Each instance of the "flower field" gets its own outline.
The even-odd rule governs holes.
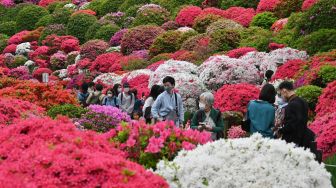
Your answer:
[[[150,187],[156,188],[174,187],[179,188],[212,187],[305,187],[323,188],[336,187],[336,0],[127,0],[0,0],[0,187]],[[242,130],[241,121],[250,100],[258,99],[266,70],[274,71],[271,83],[277,88],[281,81],[290,80],[294,82],[296,94],[308,102],[309,110],[309,127],[316,135],[317,148],[322,151],[323,163],[316,162],[312,153],[280,140],[264,138],[257,134],[251,135]],[[96,105],[82,107],[77,99],[78,88],[84,83],[91,82],[104,85],[103,93],[117,84],[129,83],[130,87],[137,90],[137,98],[149,96],[151,86],[162,83],[165,76],[173,76],[176,81],[175,91],[181,95],[185,112],[185,128],[178,128],[167,122],[161,122],[150,125],[141,120],[132,120],[128,114],[115,107]],[[224,120],[229,126],[225,131],[225,139],[212,141],[210,132],[189,129],[191,115],[198,110],[198,96],[207,91],[213,92],[215,98],[214,107],[222,112]]]

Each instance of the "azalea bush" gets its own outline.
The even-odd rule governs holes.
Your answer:
[[[128,29],[122,29],[118,31],[111,37],[109,44],[112,46],[120,46],[123,35],[128,32]]]
[[[132,25],[134,26],[145,25],[156,25],[160,26],[167,21],[170,15],[170,14],[166,9],[154,4],[148,4],[143,6],[138,9],[137,14],[134,20]]]
[[[244,55],[249,52],[258,51],[255,48],[251,47],[242,47],[240,48],[234,49],[227,52],[226,55],[231,58],[238,58]]]
[[[193,27],[196,31],[200,33],[204,33],[205,32],[207,28],[210,24],[215,22],[222,18],[221,16],[212,14],[202,14],[198,16],[197,16],[194,21]]]
[[[319,97],[315,112],[317,113],[317,116],[322,116],[327,114],[333,112],[336,107],[336,81],[329,83],[326,88],[323,89],[322,92],[321,96]]]
[[[286,186],[290,187],[295,186],[323,188],[326,187],[332,187],[330,179],[331,175],[326,170],[323,164],[320,164],[314,160],[314,155],[308,151],[302,148],[294,147],[294,144],[288,144],[284,141],[264,138],[258,133],[249,138],[221,140],[200,146],[191,151],[182,151],[173,161],[161,161],[158,163],[156,173],[164,177],[168,182],[171,187],[232,187],[256,187],[271,186],[275,187],[282,186]],[[222,174],[227,174],[224,178]]]
[[[200,14],[201,14],[202,10],[200,7],[194,6],[187,6],[183,8],[182,8],[177,15],[175,19],[176,23],[177,23],[182,26],[192,26],[196,17]]]
[[[94,62],[93,62],[91,67],[90,68],[91,71],[95,71],[94,70],[104,73],[118,71],[122,70],[121,69],[120,59],[122,56],[121,54],[114,52],[113,53],[109,53],[103,54],[98,56]]]
[[[119,109],[111,106],[91,105],[88,108],[88,112],[84,113],[78,120],[76,120],[82,128],[96,131],[97,132],[106,132],[116,127],[119,123],[124,122],[122,121],[128,122],[131,120],[127,113],[123,112]]]
[[[257,14],[253,19],[251,23],[251,27],[252,26],[260,27],[265,29],[269,29],[277,19],[277,18],[273,13],[269,12],[264,12],[259,14]]]
[[[300,97],[304,99],[305,99],[308,104],[309,108],[313,111],[315,110],[316,104],[318,100],[318,98],[321,94],[323,89],[317,86],[309,85],[306,86],[301,87],[297,89],[296,89],[295,93]]]
[[[32,5],[28,6],[19,11],[16,17],[16,22],[19,30],[31,30],[35,29],[35,23],[37,23],[40,18],[48,14],[48,11],[45,9],[41,7],[34,5]]]
[[[221,2],[221,8],[223,9],[227,9],[234,6],[240,7],[253,8],[257,8],[259,1],[260,0],[253,0],[249,1],[241,0],[226,0]]]
[[[1,176],[0,180],[1,184],[10,184],[16,187],[24,187],[28,181],[31,186],[64,187],[90,187],[114,185],[118,187],[146,186],[149,187],[169,187],[162,178],[146,170],[141,166],[124,158],[125,154],[111,146],[103,137],[90,131],[80,131],[75,128],[74,124],[65,119],[55,121],[48,118],[41,119],[33,118],[28,120],[14,124],[3,129],[0,138],[2,145],[0,155],[2,159],[0,171]]]
[[[215,90],[221,87],[225,84],[248,83],[255,84],[259,83],[261,79],[259,75],[256,67],[252,66],[246,61],[238,59],[230,58],[227,56],[222,56],[216,55],[218,56],[212,56],[199,67],[199,76],[202,81],[207,87],[208,89]]]
[[[87,58],[91,60],[95,60],[97,56],[101,55],[101,54],[105,53],[105,52],[108,48],[109,47],[108,43],[105,42],[101,40],[91,40],[82,45],[80,51],[81,57],[82,59]]]
[[[290,60],[288,61],[284,64],[279,67],[278,68],[272,78],[273,80],[280,79],[290,79],[295,77],[302,68],[304,66],[307,64],[306,62],[299,59],[295,59],[297,60]]]
[[[0,97],[0,127],[4,126],[9,125],[21,119],[27,119],[36,117],[43,116],[45,112],[44,109],[34,104],[27,101],[20,100],[16,99],[6,98]]]
[[[96,17],[95,16],[81,13],[79,14],[78,14],[71,16],[67,25],[67,33],[74,36],[79,39],[80,42],[82,43],[86,42],[85,37],[85,35],[89,27],[97,21]]]
[[[248,27],[250,24],[252,20],[256,13],[254,9],[252,8],[234,7],[230,7],[229,9],[225,10],[225,12],[224,17],[230,19],[231,19],[236,22],[246,27]]]
[[[247,133],[243,130],[242,130],[241,126],[233,126],[229,128],[228,131],[228,137],[229,139],[242,138],[247,136]]]
[[[325,84],[325,85],[336,80],[336,66],[326,65],[324,67],[323,65],[318,73],[319,78],[321,78],[323,84]]]
[[[253,100],[258,99],[260,90],[259,88],[253,85],[243,83],[239,84],[225,85],[219,89],[214,93],[215,100],[214,105],[214,107],[218,109],[222,112],[229,111],[236,111],[245,113],[247,110],[247,106],[250,100]]]
[[[310,54],[314,54],[320,52],[326,52],[336,48],[336,36],[335,38],[336,33],[336,29],[320,29],[312,33],[301,38],[297,41],[297,44],[298,48],[305,50]]]
[[[142,25],[144,26],[139,26],[131,29],[126,33],[123,36],[121,43],[121,50],[123,54],[129,54],[133,52],[133,51],[140,50],[149,49],[153,42],[157,36],[164,32],[164,30],[159,27],[146,25]]]
[[[158,161],[164,158],[170,160],[174,159],[174,158],[180,150],[192,150],[199,144],[205,144],[211,140],[211,134],[207,132],[200,132],[196,130],[188,129],[190,130],[183,130],[175,126],[171,123],[163,122],[157,123],[153,125],[148,125],[141,121],[140,122],[124,123],[120,124],[116,129],[112,129],[110,132],[106,133],[106,137],[112,142],[121,150],[126,152],[128,158],[141,164],[147,168],[155,168]]]
[[[268,44],[270,43],[272,35],[272,33],[268,30],[258,27],[249,27],[249,28],[243,31],[242,34],[242,38],[240,41],[240,46],[243,47],[253,47],[257,49],[259,51],[267,51],[268,49]]]
[[[242,25],[232,20],[228,19],[221,19],[217,21],[213,23],[212,23],[207,27],[206,32],[209,36],[210,35],[214,32],[220,29],[224,29],[237,30],[242,30],[245,28]]]
[[[52,107],[48,110],[47,115],[54,119],[58,116],[61,115],[66,116],[70,118],[80,118],[81,115],[87,111],[87,110],[82,107],[73,105],[71,104],[64,104],[62,105],[56,105]]]

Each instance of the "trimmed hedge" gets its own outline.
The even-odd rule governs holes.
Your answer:
[[[327,84],[336,80],[336,66],[326,65],[324,67],[323,65],[318,73],[319,78],[321,79],[323,85],[324,83],[325,87]]]
[[[19,30],[31,30],[35,29],[35,25],[39,20],[41,18],[50,13],[45,9],[41,7],[33,5],[23,8],[20,12],[19,12],[16,18],[16,20],[18,27]]]
[[[222,0],[220,5],[222,9],[227,9],[231,7],[239,7],[252,8],[256,9],[260,0]]]
[[[297,41],[297,47],[301,49],[305,50],[310,54],[314,54],[318,52],[326,52],[333,49],[336,49],[336,29],[321,29],[319,30],[314,32],[308,35],[301,38]]]
[[[221,19],[222,19],[222,17],[218,15],[210,14],[206,14],[208,15],[201,15],[196,17],[194,21],[193,27],[197,32],[202,33],[206,32],[206,30],[208,27],[208,26],[217,21]]]
[[[242,38],[239,45],[241,47],[253,47],[257,49],[259,51],[268,51],[268,46],[271,41],[272,36],[272,32],[268,30],[258,27],[251,27],[247,29],[242,31],[241,34],[241,38]]]
[[[312,85],[308,85],[306,86],[301,87],[296,90],[296,94],[300,97],[304,99],[305,99],[308,104],[309,108],[313,111],[314,111],[318,100],[318,98],[321,94],[323,89],[317,86]]]
[[[7,42],[9,37],[3,34],[0,34],[0,53],[4,52],[3,51],[7,46]]]
[[[8,21],[10,22],[6,22],[0,23],[0,33],[10,36],[11,36],[18,32],[17,26],[16,22],[12,21]]]
[[[80,118],[82,114],[84,114],[87,110],[82,107],[73,105],[71,104],[65,104],[63,105],[57,105],[52,107],[48,110],[47,115],[54,119],[59,115],[68,116],[66,117],[73,118]]]
[[[70,18],[68,23],[67,26],[67,33],[70,35],[72,35],[79,39],[80,42],[83,43],[87,40],[85,40],[85,35],[90,26],[94,24],[97,20],[95,16],[86,14],[76,14]]]
[[[266,29],[270,29],[270,28],[277,19],[277,17],[273,14],[275,13],[269,12],[264,12],[259,14],[258,14],[255,16],[254,16],[252,21],[250,25],[250,26],[254,26],[259,27]]]
[[[105,25],[100,27],[95,34],[95,39],[101,39],[105,41],[110,41],[111,37],[118,31],[120,30],[120,27],[116,26],[118,25],[114,25],[108,24],[110,25]]]
[[[162,8],[149,8],[143,11],[139,12],[138,12],[132,24],[133,26],[148,25],[155,25],[160,26],[168,20],[170,14],[166,9]]]

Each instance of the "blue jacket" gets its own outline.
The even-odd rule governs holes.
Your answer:
[[[253,133],[257,132],[264,136],[264,137],[268,137],[273,138],[273,133],[272,128],[274,127],[275,119],[275,108],[269,103],[265,101],[258,100],[254,100],[249,103],[247,111],[247,119],[250,119],[250,132]]]

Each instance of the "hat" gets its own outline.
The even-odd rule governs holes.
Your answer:
[[[128,88],[130,87],[129,83],[124,83],[123,85],[124,89],[125,87]]]

